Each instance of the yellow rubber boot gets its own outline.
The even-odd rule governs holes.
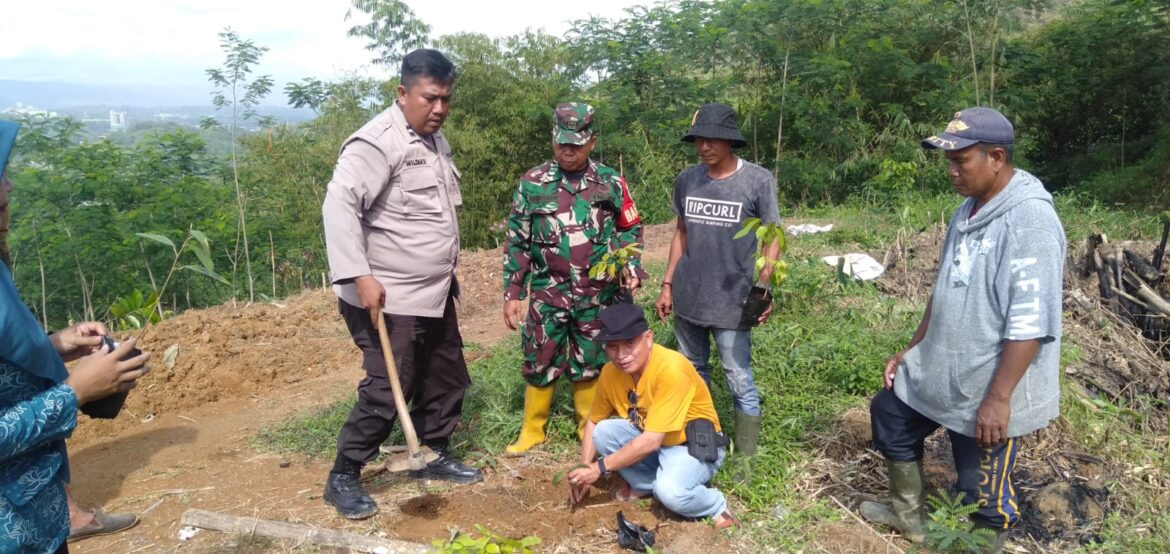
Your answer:
[[[583,441],[584,431],[593,403],[596,382],[596,379],[572,383],[573,393],[573,400],[578,422],[578,427],[577,432],[579,440]]]
[[[506,447],[506,452],[512,454],[523,453],[545,440],[545,433],[544,429],[547,422],[555,390],[555,387],[551,385],[542,387],[527,384],[525,392],[524,417],[519,437],[516,442]]]

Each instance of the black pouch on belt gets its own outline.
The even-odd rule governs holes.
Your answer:
[[[713,422],[706,419],[696,419],[688,422],[685,427],[688,452],[691,456],[703,462],[712,463],[718,461],[718,449],[722,444],[722,437],[716,430]]]

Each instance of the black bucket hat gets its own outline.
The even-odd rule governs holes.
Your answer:
[[[689,131],[681,140],[685,142],[694,142],[696,137],[729,140],[734,148],[746,147],[747,142],[739,130],[734,109],[730,105],[719,103],[711,103],[701,106],[696,112],[692,119],[692,125]]]

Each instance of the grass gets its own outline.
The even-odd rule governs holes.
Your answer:
[[[819,256],[861,250],[880,251],[901,231],[913,233],[948,217],[959,202],[959,197],[908,195],[886,205],[856,204],[796,212],[799,217],[837,223],[833,233],[790,238],[790,275],[779,294],[771,321],[753,332],[753,366],[764,415],[759,455],[752,465],[755,477],[749,487],[733,482],[728,471],[718,473],[713,484],[735,496],[741,518],[753,524],[741,527],[740,539],[786,552],[806,548],[817,522],[842,518],[835,505],[801,496],[794,487],[805,475],[816,434],[833,430],[842,411],[864,405],[880,385],[880,373],[888,357],[904,347],[921,316],[923,305],[882,294],[871,285],[840,281]],[[1170,510],[1143,508],[1167,504],[1161,493],[1166,473],[1167,444],[1164,436],[1142,432],[1148,410],[1165,410],[1165,403],[1151,401],[1145,406],[1086,405],[1066,390],[1060,424],[1075,434],[1085,451],[1125,467],[1146,467],[1145,473],[1125,477],[1109,486],[1125,498],[1131,513],[1110,515],[1102,529],[1105,544],[1086,551],[1128,552],[1163,551],[1170,542]],[[452,440],[458,454],[489,465],[518,434],[523,406],[523,381],[520,373],[521,357],[517,336],[486,348],[489,354],[469,366],[473,382],[464,405],[464,420]],[[1161,230],[1156,215],[1121,211],[1071,194],[1055,198],[1072,244],[1093,232],[1105,232],[1116,239],[1156,239]],[[264,430],[256,440],[264,448],[332,457],[338,430],[353,403],[352,394],[328,408]],[[578,451],[568,382],[560,382],[544,448],[570,465]],[[730,429],[733,416],[730,399],[716,359],[714,397],[721,420]],[[655,321],[651,325],[658,343],[676,347],[669,325]],[[1080,355],[1080,347],[1066,341],[1061,360],[1068,365]],[[648,291],[643,302],[650,315],[655,291]],[[783,505],[789,513],[782,518],[772,517],[776,505]],[[650,274],[659,276],[665,268],[651,265]]]
[[[253,444],[263,450],[288,453],[295,452],[325,458],[332,458],[336,451],[338,431],[347,418],[356,401],[356,393],[350,393],[328,406],[262,429],[253,439]]]

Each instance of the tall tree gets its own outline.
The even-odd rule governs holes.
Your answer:
[[[355,10],[365,13],[371,19],[368,23],[351,26],[347,36],[367,38],[368,42],[365,48],[375,54],[372,63],[393,68],[398,65],[402,58],[412,50],[424,46],[429,39],[430,26],[417,18],[406,3],[400,0],[353,0],[351,9],[346,12],[345,21],[353,19]]]
[[[271,91],[273,81],[270,75],[251,76],[252,71],[267,48],[257,46],[250,40],[243,39],[228,27],[219,34],[221,48],[225,55],[225,60],[221,68],[206,69],[210,82],[217,88],[213,93],[213,103],[217,109],[230,109],[231,159],[238,211],[239,233],[243,243],[243,255],[246,267],[249,302],[254,301],[254,280],[252,272],[246,220],[246,198],[241,189],[237,157],[238,135],[240,123],[256,117],[256,106]],[[234,258],[239,260],[238,240]]]

